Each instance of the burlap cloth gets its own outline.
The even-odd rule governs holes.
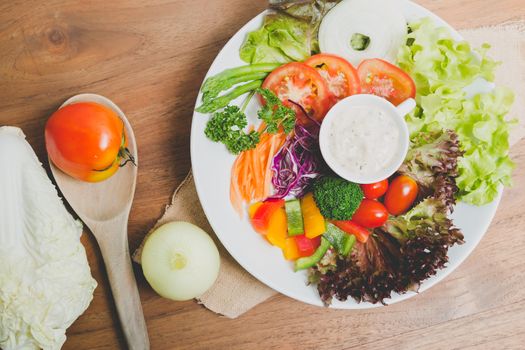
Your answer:
[[[174,192],[171,204],[167,206],[163,215],[156,223],[152,230],[161,225],[170,221],[185,221],[195,224],[210,234],[218,246],[221,258],[221,263],[219,275],[215,284],[205,293],[196,300],[212,311],[230,318],[235,318],[277,293],[254,278],[239,265],[219,242],[206,218],[198,198],[191,170],[186,178]],[[140,256],[144,241],[133,255],[133,260],[140,263]]]
[[[221,254],[221,266],[219,275],[217,280],[210,290],[196,300],[212,311],[230,318],[235,318],[277,293],[257,280],[245,271],[228,253],[216,238],[204,214],[196,192],[191,171],[186,178],[173,194],[171,205],[167,206],[163,215],[151,230],[167,222],[179,220],[191,222],[211,234],[217,243]],[[502,63],[497,74],[496,84],[510,87],[516,94],[516,99],[510,117],[521,120],[519,125],[514,128],[510,140],[512,146],[525,136],[525,96],[524,92],[525,86],[525,22],[514,22],[491,27],[464,30],[459,32],[475,47],[480,47],[482,43],[487,42],[493,45],[489,55]],[[143,243],[132,256],[135,262],[139,263]]]

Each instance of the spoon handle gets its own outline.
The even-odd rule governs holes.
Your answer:
[[[122,221],[119,225],[113,221],[96,228],[98,232],[94,233],[97,239],[104,261],[117,311],[129,350],[150,350],[148,334],[136,282],[131,263],[127,235],[127,219]]]

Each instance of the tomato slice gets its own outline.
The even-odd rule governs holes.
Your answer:
[[[361,83],[362,93],[373,94],[385,98],[393,104],[397,106],[409,98],[414,98],[416,93],[416,89],[414,81],[408,74],[398,67],[380,59],[368,59],[361,62],[358,68],[358,74]]]
[[[359,78],[357,71],[352,64],[343,58],[332,54],[318,54],[311,57],[303,63],[316,69],[325,81],[332,96],[332,103],[334,104],[345,97],[361,93],[361,88]]]
[[[330,93],[323,78],[315,69],[302,63],[293,62],[284,65],[274,70],[265,80],[262,87],[270,90],[276,94],[285,105],[295,110],[299,122],[304,125],[308,125],[312,123],[311,118],[320,123],[330,107]],[[304,115],[305,111],[309,116]]]

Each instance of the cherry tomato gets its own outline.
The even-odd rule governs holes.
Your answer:
[[[389,213],[393,215],[400,215],[406,212],[414,202],[418,194],[418,186],[415,180],[406,175],[402,175],[397,177],[391,182],[388,190],[385,196],[384,203]]]
[[[377,201],[364,198],[360,205],[352,217],[352,221],[366,228],[373,228],[382,226],[388,218],[388,212],[384,205]]]
[[[276,69],[270,73],[263,83],[262,87],[270,90],[276,94],[285,105],[295,110],[299,122],[304,125],[308,125],[312,123],[309,117],[321,123],[330,106],[330,93],[323,78],[316,70],[302,63],[293,62],[284,65]],[[308,116],[303,113],[306,112]]]
[[[361,89],[357,70],[347,61],[345,59],[335,55],[329,54],[318,54],[311,57],[303,63],[316,69],[326,82],[333,99],[332,104],[334,104],[345,97],[360,93]]]
[[[372,199],[377,199],[384,195],[386,192],[388,188],[388,179],[386,179],[379,182],[374,183],[370,184],[363,184],[362,183],[361,188],[364,194],[365,198]]]
[[[123,122],[115,112],[109,108],[93,102],[81,102],[65,106],[54,112],[48,120],[45,127],[45,139],[46,147],[49,157],[54,164],[65,173],[79,180],[90,182],[97,182],[107,179],[115,173],[121,164],[121,160],[128,159],[133,162],[133,158],[127,149],[127,137]]]
[[[358,68],[358,73],[361,83],[362,93],[372,94],[383,97],[396,106],[403,102],[409,98],[414,98],[416,93],[416,89],[414,81],[409,75],[399,68],[381,59],[368,59],[361,62]]]

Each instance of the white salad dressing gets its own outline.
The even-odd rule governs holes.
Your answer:
[[[330,126],[328,146],[332,157],[344,171],[363,177],[372,176],[391,164],[399,152],[401,134],[395,120],[385,110],[373,105],[368,106],[356,106],[345,110],[341,110],[334,116]]]

